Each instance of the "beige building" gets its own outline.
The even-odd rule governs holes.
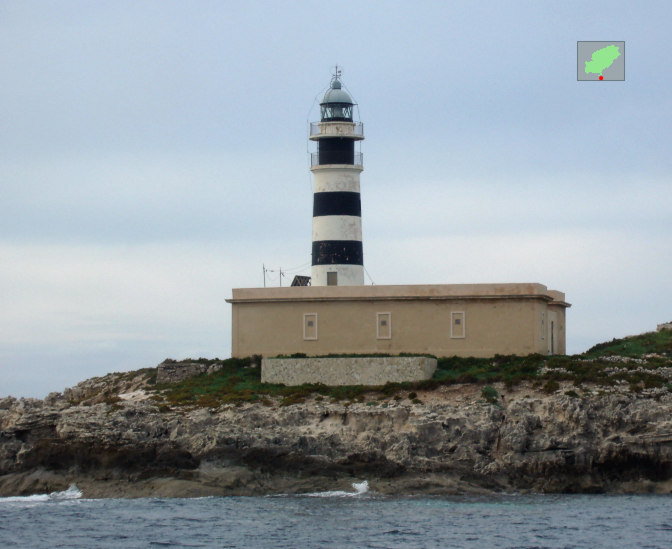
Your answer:
[[[313,286],[274,288],[233,289],[233,296],[227,302],[232,304],[232,356],[240,357],[258,354],[268,357],[301,353],[311,356],[330,354],[405,353],[426,353],[438,356],[464,356],[487,357],[497,354],[565,354],[565,309],[570,306],[564,299],[564,294],[536,283],[510,283],[502,284],[364,286]]]

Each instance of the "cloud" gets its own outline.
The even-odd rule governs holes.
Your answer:
[[[4,182],[4,199],[0,207],[0,232],[7,237],[35,240],[73,239],[90,242],[139,242],[153,240],[223,240],[258,236],[278,216],[287,224],[296,219],[291,208],[299,207],[310,210],[311,192],[305,152],[299,147],[294,157],[289,158],[280,151],[254,154],[229,152],[170,155],[69,155],[64,157],[29,159],[21,157],[0,166],[0,176]],[[288,203],[281,210],[277,207],[287,196],[290,181],[293,195],[304,198]]]
[[[395,4],[393,8],[346,0],[339,8],[350,17],[334,17],[330,6],[202,3],[196,8],[173,2],[109,3],[71,2],[64,6],[41,1],[5,4],[0,22],[0,56],[5,84],[0,89],[0,191],[0,389],[35,396],[105,371],[150,366],[166,357],[227,355],[230,343],[228,297],[231,288],[262,285],[262,265],[309,274],[312,197],[306,130],[308,107],[328,84],[332,63],[344,65],[344,81],[358,102],[366,133],[362,189],[365,266],[376,283],[538,281],[568,294],[568,348],[574,352],[605,339],[649,329],[668,318],[672,205],[669,190],[672,103],[667,72],[661,71],[658,52],[670,50],[670,6],[662,4],[640,10],[618,0],[607,13],[598,6],[517,2]],[[576,40],[592,39],[595,18],[627,42],[626,81],[602,86],[575,82]],[[277,273],[269,273],[269,284],[278,284]]]

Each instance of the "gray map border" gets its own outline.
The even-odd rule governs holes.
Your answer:
[[[605,40],[577,40],[577,81],[582,82],[606,82],[611,81],[618,82],[625,81],[625,69],[626,41],[622,40],[615,40],[611,41]],[[624,49],[623,54],[623,78],[619,79],[605,79],[600,81],[598,78],[592,79],[583,79],[579,78],[579,69],[580,65],[579,54],[579,44],[582,43],[622,43]]]

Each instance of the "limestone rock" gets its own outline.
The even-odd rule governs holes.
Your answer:
[[[176,361],[168,359],[157,366],[157,383],[161,384],[172,383],[177,383],[189,378],[194,377],[198,375],[214,373],[222,367],[221,363],[217,363],[186,361]]]
[[[252,404],[223,406],[218,409],[160,409],[152,399],[130,400],[94,397],[93,387],[106,392],[100,377],[44,400],[0,398],[0,496],[64,489],[73,481],[89,496],[254,494],[348,488],[353,480],[368,479],[372,489],[383,492],[478,493],[489,490],[594,492],[645,491],[671,492],[672,481],[672,392],[625,393],[617,390],[575,398],[560,393],[546,395],[525,385],[508,394],[503,386],[496,389],[506,396],[497,404],[484,403],[478,386],[464,385],[418,393],[421,404],[402,401],[345,404],[311,400],[290,406]],[[135,381],[115,382],[116,391],[139,390]]]

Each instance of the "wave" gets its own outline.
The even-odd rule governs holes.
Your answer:
[[[73,500],[78,499],[82,497],[82,493],[74,482],[67,490],[45,494],[39,494],[27,496],[17,496],[0,498],[0,503],[9,502],[18,502],[22,503],[43,502]]]
[[[367,479],[362,482],[358,483],[352,483],[352,487],[356,491],[352,492],[348,492],[339,490],[335,491],[329,491],[301,494],[305,497],[322,497],[326,498],[341,497],[357,497],[369,493],[369,485]]]

